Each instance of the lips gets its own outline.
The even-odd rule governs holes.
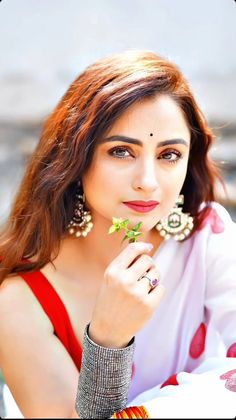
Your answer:
[[[149,201],[132,201],[124,202],[125,205],[134,210],[137,212],[144,213],[149,212],[156,208],[156,207],[159,203],[159,202],[151,200]]]

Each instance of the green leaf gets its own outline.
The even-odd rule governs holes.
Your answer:
[[[135,237],[135,232],[131,231],[127,231],[126,234],[127,238],[131,238]]]
[[[141,232],[137,232],[133,231],[133,235],[136,237],[140,236],[143,234]]]
[[[112,221],[113,225],[119,226],[119,228],[123,220],[120,218],[112,217]]]
[[[112,225],[109,229],[108,234],[114,233],[117,229],[116,226]]]
[[[144,222],[140,222],[136,224],[133,228],[134,231],[138,231],[142,225],[143,223]]]
[[[143,222],[140,222],[136,224],[133,228],[134,229],[128,229],[129,219],[127,219],[123,220],[122,218],[112,217],[112,225],[109,229],[108,234],[113,234],[111,233],[117,232],[123,229],[126,231],[124,238],[123,237],[122,242],[126,240],[127,239],[129,243],[132,242],[136,242],[138,237],[142,235],[142,232],[139,231],[140,227],[142,226]]]
[[[129,221],[128,219],[125,220],[121,222],[121,227],[125,229],[128,227]]]

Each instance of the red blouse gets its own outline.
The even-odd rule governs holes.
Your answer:
[[[75,334],[67,311],[64,304],[56,291],[40,270],[36,272],[20,273],[20,275],[26,282],[40,303],[53,325],[55,334],[59,339],[67,350],[73,360],[79,371],[81,367],[82,353],[82,348]]]

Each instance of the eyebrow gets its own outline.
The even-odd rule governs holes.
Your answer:
[[[125,142],[128,143],[138,145],[142,147],[143,146],[143,142],[137,139],[121,135],[112,135],[114,136],[107,137],[101,140],[101,143],[117,141]],[[161,141],[157,143],[157,147],[162,147],[168,145],[178,144],[182,144],[188,147],[189,145],[187,141],[181,138],[175,138],[177,139],[172,139]]]

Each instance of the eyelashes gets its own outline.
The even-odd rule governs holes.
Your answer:
[[[168,151],[168,152],[161,154],[161,156],[157,159],[163,159],[170,163],[177,163],[179,159],[183,158],[182,157],[182,154],[178,151]]]
[[[129,157],[133,157],[131,153],[128,148],[119,146],[117,147],[115,147],[108,151],[109,155],[110,155],[116,158],[123,159]]]
[[[181,152],[177,150],[173,149],[167,149],[169,150],[162,151],[158,157],[156,158],[159,160],[163,160],[170,164],[174,164],[178,162],[183,156]],[[130,159],[135,158],[132,151],[128,148],[123,146],[118,146],[109,150],[108,153],[111,156],[118,159]]]

